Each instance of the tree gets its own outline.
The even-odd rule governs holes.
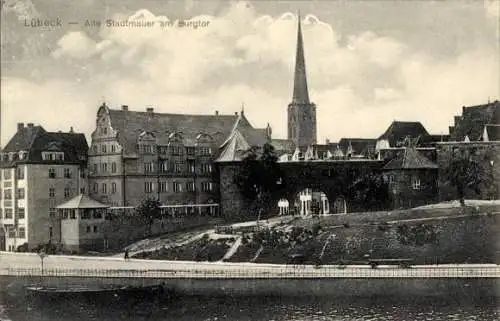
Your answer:
[[[485,168],[485,164],[481,164],[478,160],[474,159],[468,151],[458,151],[453,154],[448,166],[442,168],[442,174],[445,183],[455,188],[460,202],[461,206],[465,206],[465,196],[467,191],[471,191],[478,195],[481,193],[481,187],[488,186],[493,183],[493,179],[491,171]]]
[[[156,199],[151,199],[149,198],[142,201],[136,208],[136,213],[140,221],[148,225],[149,235],[153,234],[152,233],[152,226],[155,220],[161,219],[161,215],[160,202]]]
[[[365,207],[374,210],[380,210],[384,209],[388,206],[389,194],[389,189],[387,184],[381,175],[373,173],[371,173],[358,179],[348,188],[347,195],[356,200],[360,204],[364,204]]]
[[[255,146],[249,149],[246,154],[241,163],[240,169],[235,177],[236,183],[242,193],[247,199],[251,200],[256,208],[255,211],[256,214],[265,212],[273,202],[273,195],[279,188],[282,176],[279,167],[277,163],[278,159],[274,148],[271,144],[267,143],[261,148]]]

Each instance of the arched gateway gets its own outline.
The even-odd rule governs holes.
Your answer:
[[[278,162],[282,173],[281,186],[280,190],[273,195],[275,207],[275,214],[293,214],[294,203],[300,202],[300,192],[308,189],[323,192],[328,200],[328,208],[330,213],[362,211],[371,210],[359,195],[364,192],[362,188],[363,184],[357,184],[370,175],[380,175],[383,161],[366,159],[360,160],[323,160]],[[234,179],[242,162],[235,161],[233,162],[219,162],[221,197],[220,204],[223,217],[240,216],[249,209],[248,202],[241,193]],[[284,206],[288,204],[288,212],[279,208]]]

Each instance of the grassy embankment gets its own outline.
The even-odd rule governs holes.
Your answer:
[[[210,231],[192,242],[178,246],[166,246],[150,252],[139,253],[134,257],[154,259],[202,261],[220,261],[239,237],[242,241],[227,262],[286,263],[291,254],[303,254],[307,263],[336,264],[340,262],[353,262],[362,260],[367,255],[378,258],[412,258],[415,264],[456,263],[497,263],[500,252],[500,241],[497,236],[500,231],[500,215],[493,213],[499,209],[491,206],[482,208],[477,212],[470,208],[463,209],[451,208],[436,208],[386,212],[348,214],[304,219],[298,218],[286,223],[277,223],[268,228],[262,227],[258,230],[250,228],[233,228],[232,235],[218,235]]]

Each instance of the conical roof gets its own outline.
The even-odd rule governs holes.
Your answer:
[[[92,199],[86,195],[82,194],[81,194],[77,196],[60,205],[55,208],[60,209],[69,209],[100,208],[107,208],[110,206],[105,204],[104,204]]]
[[[300,16],[299,14],[298,19],[298,31],[297,38],[296,59],[295,63],[294,86],[292,103],[305,104],[310,104],[308,91],[306,70],[304,54],[304,48],[302,34]]]
[[[219,156],[215,162],[227,162],[240,161],[243,159],[242,154],[246,151],[250,149],[250,146],[244,137],[238,129],[234,129],[230,136],[224,143],[221,147],[221,152]]]
[[[399,154],[399,155],[390,161],[384,166],[384,170],[403,169],[437,169],[438,166],[420,153],[414,148],[404,148],[404,152]]]

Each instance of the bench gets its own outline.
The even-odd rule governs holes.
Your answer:
[[[414,259],[405,259],[401,258],[403,259],[370,259],[368,260],[368,264],[374,269],[378,267],[378,265],[383,264],[396,264],[401,268],[409,268],[411,267],[411,263]]]

